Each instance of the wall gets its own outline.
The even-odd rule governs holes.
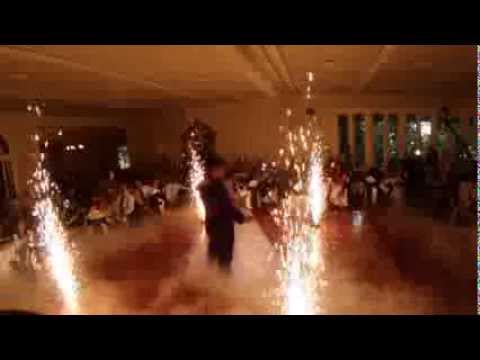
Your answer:
[[[29,136],[34,134],[36,126],[57,127],[99,126],[118,127],[126,130],[129,149],[133,165],[138,164],[153,162],[162,154],[174,157],[180,155],[181,146],[180,139],[181,134],[187,126],[185,114],[183,108],[174,104],[162,104],[161,108],[149,110],[141,109],[115,109],[110,111],[96,112],[84,112],[79,114],[77,109],[77,116],[67,115],[68,111],[56,111],[57,116],[45,116],[38,118],[25,111],[0,111],[0,132],[10,145],[10,159],[13,163],[15,182],[18,191],[22,191],[32,171],[33,159],[31,155],[34,151]]]
[[[285,122],[285,108],[291,108],[294,116],[303,117],[306,109],[306,100],[300,97],[248,101],[240,103],[201,107],[191,107],[186,109],[186,114],[188,118],[198,117],[211,125],[218,132],[217,139],[217,150],[228,158],[240,154],[267,156],[273,155],[279,145],[278,126]],[[357,113],[371,115],[377,112],[386,114],[393,113],[397,114],[401,117],[409,113],[425,116],[435,116],[444,104],[441,99],[432,97],[382,96],[359,96],[354,97],[348,96],[324,96],[313,99],[311,105],[315,110],[323,126],[325,135],[334,153],[338,153],[337,116],[344,113],[351,115]],[[445,105],[450,107],[452,114],[462,116],[462,125],[467,124],[469,117],[476,114],[476,99],[459,99]]]
[[[306,100],[300,97],[261,99],[235,103],[183,108],[173,103],[163,104],[157,110],[126,110],[106,111],[99,116],[90,115],[86,113],[81,116],[69,116],[62,114],[55,116],[46,116],[39,119],[26,112],[18,111],[0,111],[0,133],[9,141],[17,187],[21,188],[30,175],[29,162],[29,140],[28,135],[33,133],[37,121],[46,126],[117,126],[127,130],[128,141],[133,163],[153,162],[162,154],[174,157],[180,155],[181,148],[180,137],[190,119],[197,117],[209,123],[217,132],[217,147],[219,152],[228,158],[241,154],[267,156],[274,155],[279,146],[278,126],[285,122],[285,108],[289,108],[301,119],[305,112]],[[379,96],[324,96],[313,99],[312,103],[324,128],[325,134],[334,152],[338,152],[337,116],[342,113],[353,114],[357,113],[372,114],[376,112],[387,113],[395,113],[401,116],[411,113],[428,116],[434,116],[443,104],[450,106],[452,114],[461,116],[463,133],[473,143],[476,139],[476,127],[470,127],[467,122],[471,116],[476,116],[476,99],[462,98],[446,103],[437,98],[429,97]]]
[[[162,155],[166,155],[170,157],[179,157],[181,150],[181,144],[180,140],[182,132],[187,128],[187,120],[183,107],[173,104],[165,104],[160,109],[154,110],[133,111],[124,115],[128,135],[129,149],[134,163],[154,162]]]
[[[269,101],[258,101],[246,102],[239,104],[227,104],[204,108],[187,108],[186,111],[188,119],[197,117],[204,121],[214,128],[217,132],[217,151],[226,157],[241,153],[262,155],[261,156],[269,155],[275,147],[277,140],[276,136],[281,115],[281,105],[279,101],[275,100]]]
[[[35,129],[38,125],[50,127],[60,126],[65,128],[69,126],[114,126],[126,128],[124,119],[112,118],[79,117],[55,116],[46,116],[41,118],[37,118],[28,113],[16,112],[0,112],[0,132],[6,139],[10,147],[10,159],[13,164],[15,183],[17,191],[22,191],[25,187],[26,182],[31,173],[33,164],[33,159],[32,155],[34,150],[29,135],[35,134]]]

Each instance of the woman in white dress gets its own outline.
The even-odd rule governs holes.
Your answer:
[[[345,173],[340,173],[332,178],[329,189],[328,200],[330,204],[337,208],[344,208],[348,207],[348,195],[347,186],[348,178]]]

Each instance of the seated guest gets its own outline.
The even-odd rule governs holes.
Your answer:
[[[248,184],[248,188],[250,192],[250,204],[252,208],[258,208],[260,204],[259,205],[258,198],[258,187],[259,183],[258,180],[254,179],[251,179]]]
[[[245,208],[250,209],[252,208],[251,199],[251,191],[248,189],[247,184],[242,183],[238,185],[238,194],[240,202],[240,206]]]
[[[278,203],[278,186],[276,181],[272,178],[271,178],[267,180],[266,179],[265,184],[264,191],[262,201],[266,206],[272,206]]]
[[[381,179],[381,177],[379,171],[375,168],[371,168],[367,173],[365,177],[366,193],[366,198],[369,205],[374,205],[377,203],[379,190],[379,186]]]
[[[179,196],[179,195],[182,190],[184,191],[188,191],[189,189],[181,184],[176,182],[172,182],[165,185],[165,194],[168,206],[169,205],[173,205],[177,203]]]
[[[138,181],[138,187],[142,192],[143,195],[146,200],[149,199],[155,195],[160,193],[160,190],[152,185],[142,184],[142,183]]]
[[[163,191],[163,188],[159,180],[154,180],[152,184],[152,188],[154,189],[153,194],[150,198],[149,202],[152,209],[160,214],[163,214],[165,210],[166,202],[166,197]]]
[[[65,225],[66,226],[84,225],[89,208],[82,205],[81,200],[78,194],[74,189],[70,189],[67,194],[63,202],[62,213],[62,218]]]
[[[328,200],[329,204],[335,208],[348,208],[348,202],[347,177],[346,173],[340,173],[331,180],[328,193]]]
[[[273,206],[277,203],[277,191],[274,187],[273,189],[268,189],[262,199],[262,203],[266,206],[268,207]]]
[[[160,196],[155,196],[153,200],[156,202],[155,208],[157,212],[161,215],[162,215],[165,213],[166,201]]]
[[[121,221],[124,222],[128,222],[129,219],[135,208],[135,199],[131,192],[129,190],[126,184],[122,184],[120,187],[119,201],[120,207],[120,211]]]
[[[107,221],[108,219],[108,223],[113,224],[117,222],[121,222],[121,205],[120,207],[121,198],[120,189],[109,189],[107,193],[107,198],[108,216]]]
[[[93,231],[95,227],[99,226],[103,233],[107,233],[108,229],[108,223],[107,221],[108,213],[106,204],[104,200],[99,198],[92,199],[92,204],[87,215],[87,224],[92,231]]]
[[[395,183],[393,179],[384,178],[382,177],[379,184],[378,189],[378,203],[381,205],[390,205],[393,197],[393,192],[395,187]]]
[[[152,185],[142,184],[140,183],[138,186],[141,190],[146,206],[151,210],[155,212],[162,213],[164,208],[164,200],[160,197],[162,197],[161,191],[159,187],[159,182],[155,181]]]

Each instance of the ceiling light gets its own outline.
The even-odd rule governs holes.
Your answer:
[[[306,75],[307,75],[307,79],[309,82],[313,82],[314,78],[314,76],[313,72],[307,72]]]
[[[325,59],[324,66],[327,67],[333,67],[335,63],[336,62],[332,59],[327,59],[326,61]]]
[[[47,105],[43,102],[41,103],[37,101],[33,101],[29,103],[28,103],[26,107],[26,108],[28,112],[32,112],[39,117],[41,117],[44,113],[46,106]]]
[[[41,107],[39,105],[35,105],[34,107],[35,113],[38,117],[41,117],[43,113]]]

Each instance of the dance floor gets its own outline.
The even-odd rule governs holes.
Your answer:
[[[115,228],[105,235],[90,235],[83,231],[76,231],[69,236],[76,245],[74,272],[78,287],[73,300],[77,305],[76,313],[87,314],[282,314],[280,303],[282,298],[278,276],[280,265],[279,255],[274,246],[278,236],[268,216],[258,211],[251,222],[237,227],[233,271],[228,277],[206,263],[206,240],[202,226],[190,209],[171,210],[162,218],[156,217],[148,218],[142,228]],[[475,228],[456,228],[435,223],[425,217],[391,214],[387,212],[369,216],[364,226],[353,226],[349,213],[331,214],[325,218],[317,239],[322,244],[321,259],[323,270],[318,276],[317,302],[319,314],[476,314]],[[19,273],[3,266],[0,275],[0,308],[32,311],[49,314],[69,313],[64,301],[50,279],[41,273],[33,275]]]

